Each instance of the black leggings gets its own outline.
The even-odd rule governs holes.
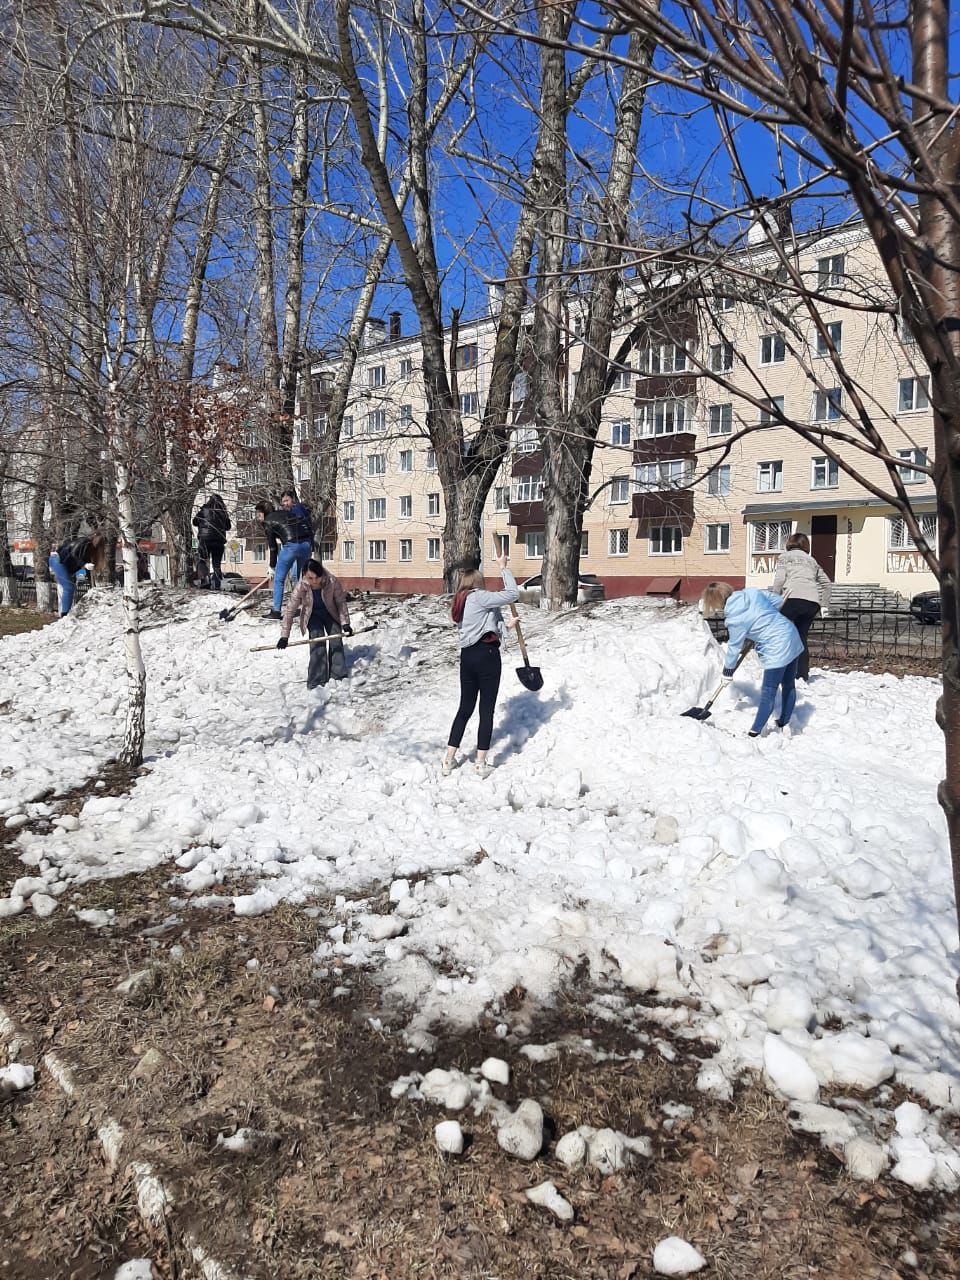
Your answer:
[[[782,616],[787,618],[794,623],[804,647],[799,659],[797,677],[806,681],[809,674],[810,656],[807,641],[808,631],[813,620],[820,612],[820,603],[798,598],[788,598],[783,604],[780,611]]]
[[[499,645],[478,642],[461,650],[460,661],[460,703],[450,733],[448,745],[455,748],[460,746],[466,726],[476,707],[478,696],[480,705],[477,747],[479,751],[488,751],[491,742],[494,715],[501,674],[501,659]]]
[[[208,541],[201,537],[199,541],[199,547],[200,555],[205,562],[209,560],[211,568],[211,576],[215,585],[219,587],[222,577],[221,570],[223,557],[226,543],[218,541]]]

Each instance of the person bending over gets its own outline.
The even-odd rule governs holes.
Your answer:
[[[292,491],[285,491],[281,498],[281,509],[273,509],[265,502],[257,503],[255,510],[258,521],[262,524],[270,550],[270,566],[274,576],[272,609],[264,616],[281,620],[284,585],[288,572],[295,583],[303,572],[312,552],[313,530],[309,510],[297,501]]]
[[[80,537],[64,542],[49,556],[48,565],[58,585],[60,617],[64,617],[70,612],[76,591],[77,575],[90,564],[98,575],[104,571],[107,555],[107,540],[105,535],[98,533],[87,537]]]

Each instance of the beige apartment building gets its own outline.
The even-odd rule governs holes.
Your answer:
[[[870,418],[893,458],[929,538],[937,532],[932,481],[909,467],[932,457],[932,424],[925,380],[890,315],[873,304],[887,295],[874,248],[859,226],[850,225],[800,241],[794,262],[823,298],[824,333],[774,284],[761,289],[753,277],[772,281],[776,260],[764,236],[724,264],[730,288],[674,311],[620,372],[605,404],[585,521],[581,569],[602,579],[608,597],[663,591],[689,600],[714,578],[747,585],[769,585],[777,557],[790,531],[808,532],[814,553],[836,583],[880,584],[908,596],[935,584],[893,508],[849,476],[812,441],[776,423],[778,411],[814,429],[845,430],[846,396],[834,371],[831,346],[856,378]],[[395,315],[389,328],[374,321],[360,360],[341,440],[336,525],[323,530],[322,557],[347,586],[386,591],[438,592],[442,589],[443,495],[425,429],[418,338],[401,336]],[[484,554],[489,555],[491,534],[508,539],[511,568],[520,581],[540,573],[543,549],[542,457],[527,397],[527,376],[521,372],[513,385],[513,443],[487,501],[483,524]],[[489,316],[459,327],[459,390],[465,425],[480,424],[496,321]],[[241,488],[240,533],[251,534],[230,544],[234,562],[252,579],[267,561],[266,548],[246,521]],[[890,479],[880,461],[834,439],[835,451],[857,461],[865,480],[889,491]],[[299,423],[295,475],[307,483],[310,430],[323,430],[322,413],[315,424]],[[573,321],[565,374],[572,392],[582,350]],[[315,402],[322,407],[326,367],[315,367]],[[258,477],[247,467],[239,481],[255,485]]]

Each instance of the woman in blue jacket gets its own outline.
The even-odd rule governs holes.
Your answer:
[[[778,687],[781,692],[781,707],[777,725],[782,728],[789,724],[796,701],[795,684],[799,658],[803,651],[803,642],[795,625],[779,613],[782,598],[768,591],[756,589],[733,590],[728,583],[710,583],[704,591],[701,600],[704,617],[723,613],[729,636],[723,671],[724,683],[729,683],[744,645],[749,640],[756,650],[764,672],[759,704],[749,736],[758,738],[773,711]]]

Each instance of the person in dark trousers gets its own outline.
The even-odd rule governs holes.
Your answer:
[[[810,544],[806,534],[795,532],[787,538],[785,551],[778,557],[772,591],[784,599],[779,612],[794,623],[803,643],[803,650],[798,662],[798,678],[807,681],[809,677],[810,657],[807,638],[811,623],[818,614],[827,615],[829,606],[831,582],[818,562],[809,554]]]
[[[301,635],[308,632],[311,639],[327,635],[337,637],[329,642],[312,646],[309,659],[307,687],[313,689],[326,683],[330,677],[337,680],[346,678],[347,674],[343,645],[340,635],[352,635],[345,592],[339,580],[327,571],[319,561],[310,558],[300,580],[291,592],[282,616],[282,633],[276,647],[282,650],[287,647],[294,620],[299,614]]]
[[[441,771],[444,777],[451,773],[464,732],[479,699],[479,724],[475,768],[480,777],[487,777],[491,771],[487,758],[492,736],[494,714],[501,675],[500,645],[504,627],[501,607],[515,603],[520,596],[516,581],[507,567],[507,555],[502,555],[497,562],[503,581],[503,590],[487,591],[484,576],[479,569],[463,572],[450,614],[459,627],[460,647],[460,703],[450,733]],[[510,619],[506,626],[516,626],[516,619]]]
[[[209,564],[209,573],[208,584],[215,590],[220,590],[222,579],[221,571],[227,533],[232,526],[225,504],[219,494],[214,494],[205,501],[192,521],[198,532],[199,555],[205,566]]]
[[[64,542],[50,556],[48,562],[50,570],[58,584],[60,616],[64,617],[70,612],[76,591],[77,575],[85,570],[87,565],[91,565],[96,573],[103,573],[106,564],[107,550],[107,538],[102,534],[95,534],[89,537],[81,537]]]
[[[267,617],[281,620],[284,583],[289,572],[295,583],[303,572],[312,552],[313,534],[312,520],[308,508],[297,500],[292,491],[285,491],[281,497],[281,509],[275,510],[265,503],[257,503],[255,510],[258,518],[264,526],[264,530],[270,549],[270,567],[274,574],[273,603]]]
[[[768,591],[749,588],[736,591],[727,583],[715,582],[707,585],[701,597],[701,611],[706,618],[723,613],[728,631],[728,643],[722,672],[724,687],[730,683],[745,643],[751,641],[763,669],[761,692],[753,724],[747,735],[752,738],[759,737],[773,711],[778,688],[781,693],[781,711],[776,723],[781,730],[787,729],[796,703],[795,681],[798,662],[802,647],[798,631],[792,622],[780,615],[780,598]]]

